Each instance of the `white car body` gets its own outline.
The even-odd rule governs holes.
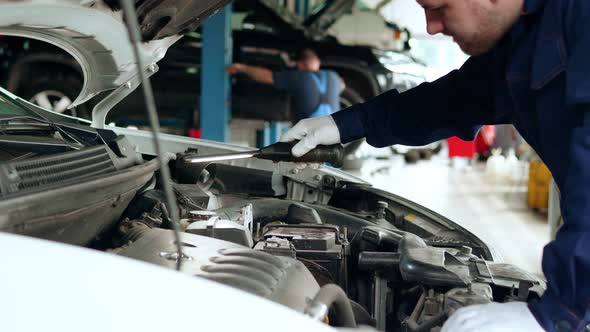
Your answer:
[[[85,331],[90,332],[127,331],[273,331],[280,325],[282,331],[334,331],[330,327],[283,306],[254,295],[208,280],[188,276],[178,272],[135,260],[84,248],[0,232],[0,259],[3,263],[2,281],[0,285],[2,321],[0,327],[1,331],[22,332],[42,331],[53,332]],[[253,318],[265,312],[265,325]],[[112,294],[121,294],[121,299],[114,298]]]
[[[351,12],[340,17],[329,30],[329,33],[334,36],[342,43],[352,45],[366,45],[385,50],[402,50],[403,48],[405,34],[398,35],[396,31],[387,25],[386,21],[380,13],[374,10],[367,10],[354,7]]]

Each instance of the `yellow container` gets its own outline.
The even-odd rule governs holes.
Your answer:
[[[527,202],[529,208],[542,209],[548,209],[549,187],[552,176],[549,170],[542,161],[531,161],[529,167],[529,174],[528,189]]]

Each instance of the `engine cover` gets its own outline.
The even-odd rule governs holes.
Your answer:
[[[261,296],[299,311],[303,312],[309,300],[315,296],[319,289],[319,285],[306,267],[300,262],[294,259],[286,257],[277,257],[267,253],[251,249],[234,243],[198,235],[182,233],[181,238],[183,249],[183,257],[182,272],[188,274],[222,283]],[[174,268],[178,257],[173,232],[169,230],[159,229],[150,229],[137,240],[122,249],[120,255],[167,267]]]

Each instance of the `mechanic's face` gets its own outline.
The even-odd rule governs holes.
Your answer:
[[[297,62],[297,66],[298,70],[303,71],[311,71],[316,72],[320,70],[321,64],[319,57],[314,53],[310,52],[305,52],[304,55],[303,59]]]
[[[311,71],[315,72],[320,70],[320,64],[319,59],[310,59],[303,61],[299,61],[297,64],[299,70],[302,71]]]
[[[516,21],[521,14],[524,0],[416,0],[425,10],[428,33],[433,35],[439,33],[451,36],[464,52],[470,55],[480,55],[490,50],[497,44]]]

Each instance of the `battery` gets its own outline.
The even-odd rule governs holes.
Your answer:
[[[347,290],[347,261],[350,249],[349,242],[341,232],[339,227],[334,225],[302,224],[274,224],[263,227],[263,240],[257,243],[254,249],[268,252],[274,254],[292,255],[305,264],[315,277],[320,285],[331,282],[339,284],[343,289]],[[279,239],[289,242],[282,242],[279,249]]]

